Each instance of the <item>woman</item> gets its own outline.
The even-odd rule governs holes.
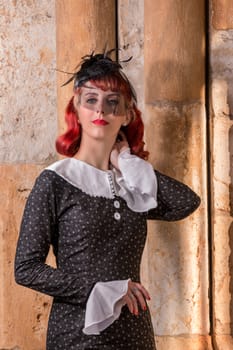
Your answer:
[[[150,298],[149,293],[140,282],[139,274],[141,257],[146,237],[146,219],[173,220],[183,219],[194,211],[199,205],[199,197],[185,185],[154,170],[146,160],[148,153],[143,148],[143,125],[139,111],[136,106],[136,97],[133,88],[123,73],[119,64],[110,59],[108,54],[92,54],[84,57],[81,67],[67,83],[74,80],[74,95],[67,107],[66,118],[68,129],[66,133],[58,138],[56,145],[58,152],[69,157],[50,165],[40,174],[28,199],[22,221],[15,262],[15,276],[18,283],[54,297],[47,334],[47,350],[96,349],[143,349],[150,350],[155,349],[154,337],[147,302]],[[58,267],[54,268],[44,263],[52,244]]]

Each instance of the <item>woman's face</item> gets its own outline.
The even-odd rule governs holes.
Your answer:
[[[74,99],[74,105],[76,110],[77,110],[79,122],[82,127],[82,137],[88,136],[97,139],[109,139],[109,141],[116,138],[120,127],[128,121],[128,115],[123,95],[119,92],[115,92],[110,90],[105,91],[97,87],[90,82],[87,82],[75,96]]]

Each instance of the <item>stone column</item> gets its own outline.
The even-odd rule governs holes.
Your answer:
[[[116,47],[116,37],[115,26],[116,22],[115,5],[115,0],[56,0],[57,24],[57,68],[64,71],[73,72],[75,68],[80,62],[82,56],[89,54],[93,51],[98,52],[102,52],[106,44],[109,49]],[[58,72],[57,77],[58,113],[59,119],[60,131],[63,131],[65,127],[64,122],[64,111],[66,106],[72,95],[73,83],[61,88],[61,86],[70,76]]]
[[[159,350],[190,349],[211,349],[211,343],[208,335],[210,330],[208,290],[209,286],[208,265],[207,197],[206,140],[205,87],[205,15],[204,0],[155,1],[144,0],[144,92],[145,96],[144,117],[146,128],[145,138],[150,152],[150,162],[159,170],[187,184],[201,196],[202,203],[199,209],[188,218],[182,221],[173,223],[159,222],[149,222],[149,232],[147,250],[145,258],[148,285],[152,295],[151,309],[157,344]]]
[[[216,350],[229,350],[233,348],[233,236],[233,194],[232,190],[233,180],[233,64],[232,60],[233,52],[233,4],[231,0],[212,0],[210,10],[210,102],[212,139],[211,137],[212,159],[212,226],[213,279],[212,291],[213,297],[213,337]]]

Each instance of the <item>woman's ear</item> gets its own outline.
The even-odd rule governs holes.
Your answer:
[[[121,125],[126,126],[132,121],[133,118],[132,111],[132,110],[128,108],[126,112],[126,117],[124,123]]]
[[[78,96],[74,95],[73,100],[73,107],[76,112],[77,101],[77,97]]]
[[[78,115],[78,111],[76,105],[75,106],[76,100],[76,96],[74,96],[73,99],[72,104],[73,104],[72,108],[73,107],[72,109],[74,114],[75,114],[77,123],[80,124],[80,121]]]

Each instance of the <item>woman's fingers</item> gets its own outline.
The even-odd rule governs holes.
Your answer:
[[[125,142],[126,141],[127,143],[127,139],[126,136],[122,130],[119,130],[119,134],[118,132],[119,136],[120,134],[121,140]]]
[[[125,134],[121,132],[119,133],[122,134],[122,141],[116,141],[116,142],[113,147],[110,156],[110,161],[115,168],[119,170],[118,159],[120,153],[130,148],[129,147]]]
[[[146,300],[150,300],[150,296],[148,292],[140,283],[136,283],[131,281],[129,281],[127,294],[125,295],[124,300],[126,303],[128,307],[130,312],[136,315],[138,315],[139,311],[139,305],[141,309],[145,311],[147,308]]]
[[[126,303],[128,307],[130,312],[136,315],[138,315],[138,310],[137,301],[135,297],[131,294],[127,293],[124,298],[124,300]]]
[[[117,139],[115,145],[117,148],[120,153],[123,149],[129,148],[129,146],[126,136],[123,131],[119,130]]]
[[[136,287],[135,288],[139,289],[146,300],[150,300],[151,298],[148,292],[144,286],[139,283],[135,283]]]
[[[114,147],[112,151],[111,152],[110,157],[110,161],[114,167],[118,169],[118,158],[119,154],[118,150]]]

